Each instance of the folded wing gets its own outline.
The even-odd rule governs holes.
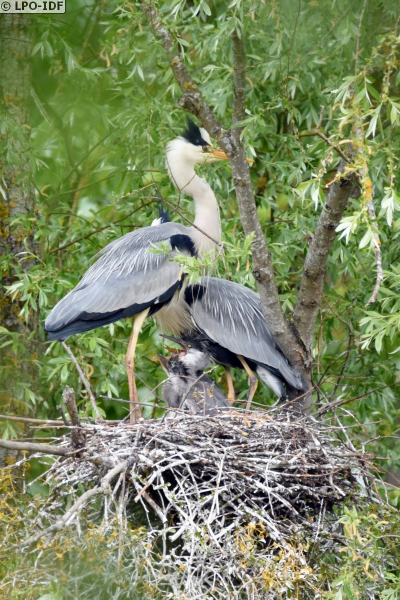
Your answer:
[[[185,294],[186,299],[190,305],[191,316],[196,327],[212,340],[235,354],[240,355],[272,370],[294,388],[298,390],[304,389],[304,383],[301,377],[290,365],[288,361],[276,343],[268,328],[261,310],[260,298],[256,293],[242,285],[226,280],[209,277],[203,277],[200,284],[193,285]]]
[[[137,314],[149,307],[154,314],[164,303],[169,301],[181,284],[179,264],[170,260],[169,254],[151,252],[153,248],[163,242],[167,243],[172,255],[178,250],[190,254],[194,253],[194,247],[187,228],[181,224],[169,222],[155,227],[147,227],[127,234],[108,245],[101,251],[97,260],[89,269],[75,288],[57,304],[46,319],[44,328],[48,333],[49,339],[66,339],[69,335],[92,329]]]

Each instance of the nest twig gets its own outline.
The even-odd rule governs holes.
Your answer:
[[[262,587],[266,565],[272,561],[276,572],[280,557],[287,576],[289,560],[295,579],[301,571],[311,586],[314,575],[308,566],[307,543],[317,541],[328,548],[335,539],[342,543],[333,508],[350,497],[355,504],[364,496],[372,494],[368,482],[367,458],[357,454],[351,446],[341,441],[336,429],[290,413],[280,412],[241,414],[235,411],[232,416],[214,417],[183,416],[173,419],[142,421],[134,425],[86,424],[82,426],[87,445],[78,453],[70,454],[71,437],[65,436],[57,447],[68,451],[66,456],[59,456],[48,470],[46,480],[53,488],[46,509],[41,511],[40,528],[37,523],[25,545],[43,538],[47,544],[65,527],[80,527],[79,513],[96,498],[103,497],[104,517],[109,522],[111,513],[118,514],[121,528],[126,528],[135,503],[141,503],[148,520],[147,536],[150,541],[156,536],[163,539],[163,549],[160,561],[164,573],[169,572],[169,586],[172,572],[175,580],[174,589],[185,589],[188,599],[211,587],[220,594],[230,586],[234,589],[251,581],[254,586]],[[60,508],[60,499],[72,496],[75,500],[61,516],[54,514],[54,507]],[[259,597],[276,598],[273,594]],[[82,484],[86,490],[82,495]]]

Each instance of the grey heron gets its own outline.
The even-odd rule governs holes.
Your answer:
[[[46,319],[44,326],[50,340],[65,340],[71,335],[93,329],[127,317],[134,317],[131,337],[129,341],[126,359],[131,406],[131,421],[140,416],[134,373],[134,357],[138,336],[147,315],[154,315],[161,329],[177,334],[192,327],[189,313],[182,310],[179,301],[179,291],[183,283],[182,268],[175,262],[171,261],[169,254],[156,254],[148,251],[161,242],[168,243],[172,257],[179,252],[190,255],[200,254],[214,248],[221,238],[221,228],[218,204],[211,187],[195,173],[195,166],[202,163],[228,158],[223,152],[212,147],[208,133],[189,120],[187,129],[182,135],[168,143],[166,157],[168,172],[178,190],[192,197],[195,204],[194,226],[187,227],[179,223],[166,222],[154,227],[149,226],[127,234],[108,245],[98,254],[99,258],[87,271],[77,286],[56,305]]]
[[[180,409],[196,415],[206,415],[213,416],[223,411],[232,410],[222,391],[212,379],[203,372],[210,365],[210,356],[200,348],[196,338],[192,339],[187,336],[187,340],[170,338],[182,346],[182,350],[167,357],[158,355],[161,364],[168,377],[163,387],[163,397],[168,406],[172,409]]]

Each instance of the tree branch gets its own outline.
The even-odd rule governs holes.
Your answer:
[[[294,315],[294,323],[306,347],[310,351],[312,343],[324,282],[328,257],[336,236],[336,228],[340,222],[354,186],[353,176],[348,177],[339,175],[345,169],[345,162],[341,161],[338,169],[338,178],[331,184],[326,202],[319,219],[314,236],[310,244],[306,258]]]
[[[234,31],[232,36],[234,100],[232,119],[233,124],[232,135],[235,141],[236,151],[230,155],[227,150],[225,150],[229,157],[236,191],[236,196],[243,228],[246,235],[254,234],[252,247],[253,267],[253,273],[258,285],[263,313],[268,325],[283,351],[292,363],[297,365],[304,372],[302,348],[282,310],[271,257],[258,216],[250,174],[250,170],[246,160],[245,150],[240,138],[242,131],[242,127],[235,127],[236,123],[245,118],[246,98],[246,54],[243,40],[243,36]]]
[[[0,421],[6,420],[32,424],[48,425],[50,429],[53,426],[57,427],[59,426],[63,426],[63,422],[59,420],[42,419],[38,419],[26,417],[21,417],[13,415],[8,415],[0,414]]]
[[[314,136],[314,134],[318,136],[323,140],[339,154],[346,163],[351,163],[351,161],[346,155],[340,148],[340,147],[331,142],[328,137],[323,134],[319,129],[318,127],[314,130],[313,134]]]
[[[48,253],[53,254],[65,249],[104,230],[110,228],[110,226],[115,225],[126,219],[131,216],[138,211],[156,201],[156,196],[133,210],[125,216],[121,217],[116,220],[101,227],[94,229],[90,232],[71,241],[55,248],[51,249]],[[150,186],[146,186],[137,191],[141,191]]]
[[[67,456],[71,455],[71,449],[63,447],[51,446],[46,444],[42,444],[27,442],[17,442],[5,440],[0,440],[0,447],[11,450],[20,451],[27,451],[29,452],[51,454],[61,456]]]
[[[254,233],[252,248],[253,266],[253,273],[258,285],[263,313],[269,327],[280,346],[291,362],[299,364],[299,343],[283,313],[276,284],[271,256],[259,221],[249,169],[246,159],[245,150],[240,138],[242,127],[233,127],[231,136],[235,139],[236,152],[230,154],[225,150],[229,156],[242,225],[246,235]],[[234,125],[245,117],[246,99],[245,95],[246,77],[246,57],[243,39],[236,31],[232,35],[234,95],[233,115],[232,120]]]
[[[234,127],[236,123],[243,120],[245,117],[246,99],[246,55],[243,40],[235,30],[232,34],[233,69],[234,99],[232,115],[233,135],[236,140],[240,142],[240,136],[243,129],[242,127]]]

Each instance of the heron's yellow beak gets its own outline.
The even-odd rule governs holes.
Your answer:
[[[210,157],[214,159],[215,160],[228,160],[228,157],[225,152],[217,149],[210,152]]]
[[[227,157],[226,153],[221,150],[216,149],[211,152],[210,153],[210,157],[214,159],[215,160],[228,160],[228,155]],[[254,160],[250,158],[246,158],[247,162],[251,164],[252,162],[253,164]]]

